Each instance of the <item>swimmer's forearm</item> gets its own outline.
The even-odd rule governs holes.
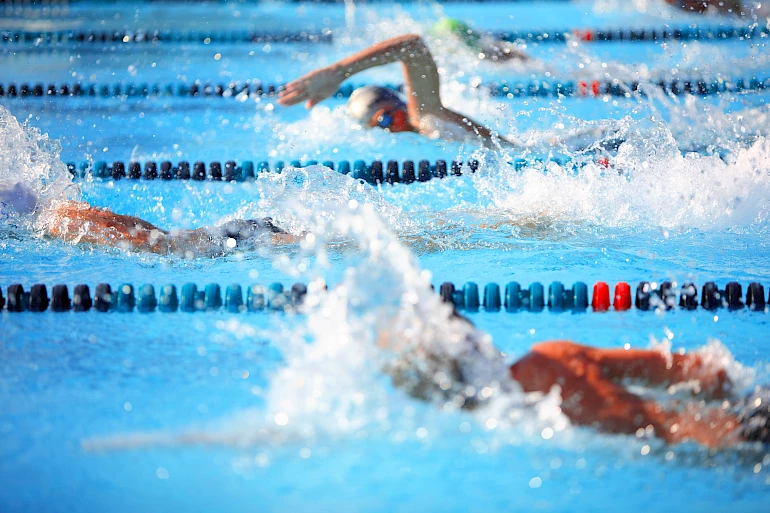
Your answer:
[[[708,447],[724,447],[734,445],[739,442],[738,421],[733,414],[725,410],[690,406],[681,411],[669,410],[655,401],[645,400],[630,394],[623,394],[606,402],[593,418],[588,417],[577,423],[594,424],[604,431],[631,434],[649,430],[666,442],[672,444],[693,441]]]
[[[657,350],[593,349],[594,356],[608,379],[617,380],[628,378],[642,380],[648,384],[668,386],[677,383],[697,381],[700,393],[713,398],[720,398],[730,391],[731,383],[725,369],[719,362],[706,362],[701,354],[693,353],[680,354],[676,353],[665,353]]]
[[[426,114],[439,114],[443,107],[440,97],[440,81],[437,67],[429,50],[419,35],[409,34],[386,40],[334,64],[330,68],[339,74],[340,79],[344,80],[362,71],[375,67],[401,61],[404,69],[405,93],[410,121],[414,126],[418,125],[421,117]]]
[[[440,110],[441,106],[439,95],[439,80],[437,68],[429,51],[419,36],[412,34],[389,39],[323,68],[311,72],[287,84],[279,94],[278,103],[287,106],[306,101],[306,107],[310,108],[336,92],[343,81],[359,72],[375,67],[399,61],[403,63],[405,74],[405,90],[410,119],[414,123],[418,122],[420,114]]]
[[[414,33],[395,37],[376,44],[358,53],[337,62],[329,67],[342,74],[343,80],[371,68],[395,62],[410,62],[427,54],[433,63],[429,52],[419,36]]]

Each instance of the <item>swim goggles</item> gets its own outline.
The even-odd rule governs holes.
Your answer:
[[[378,117],[377,122],[377,126],[384,129],[388,128],[392,125],[393,121],[393,117],[390,112],[385,112],[380,116]]]

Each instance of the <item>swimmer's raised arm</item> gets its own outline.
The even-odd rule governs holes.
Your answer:
[[[310,108],[336,92],[343,81],[358,73],[371,68],[399,61],[402,62],[405,79],[405,91],[409,121],[416,131],[425,133],[436,129],[430,125],[428,117],[433,116],[460,126],[469,132],[488,140],[492,140],[492,134],[489,129],[465,116],[445,107],[440,98],[440,80],[437,67],[429,50],[419,35],[408,34],[383,41],[329,66],[313,71],[298,79],[289,83],[280,94],[278,101],[281,105],[288,106],[305,102],[306,108]]]

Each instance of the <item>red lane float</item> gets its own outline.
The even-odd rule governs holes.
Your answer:
[[[593,30],[589,29],[581,30],[576,28],[573,32],[573,36],[577,39],[583,41],[592,41],[594,38]]]
[[[614,296],[614,308],[618,311],[625,311],[630,309],[632,305],[630,284],[624,282],[620,282],[616,284]]]
[[[609,309],[610,305],[609,286],[604,282],[598,282],[594,285],[592,301],[592,307],[594,311],[606,311]]]

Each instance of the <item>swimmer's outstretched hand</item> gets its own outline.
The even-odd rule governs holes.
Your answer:
[[[321,101],[335,94],[338,90],[345,77],[341,71],[336,67],[330,66],[313,71],[296,80],[289,83],[285,87],[279,94],[278,103],[285,106],[290,106],[305,101],[305,108],[310,109]]]

